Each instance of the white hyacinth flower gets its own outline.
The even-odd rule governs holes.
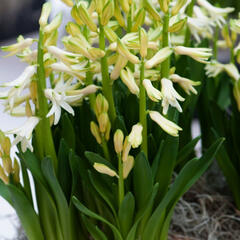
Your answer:
[[[173,85],[172,81],[166,78],[162,78],[164,79],[161,79],[162,89],[161,91],[163,96],[162,104],[163,110],[163,114],[166,115],[168,110],[169,106],[170,105],[174,107],[176,107],[179,112],[182,112],[182,109],[180,105],[177,100],[182,101],[186,100],[178,94],[174,88]]]
[[[216,7],[211,4],[206,0],[197,0],[197,3],[201,6],[206,9],[211,17],[217,24],[220,28],[226,23],[226,19],[225,21],[224,17],[225,16],[230,13],[234,11],[234,8],[231,7],[223,8]]]
[[[132,128],[131,133],[129,135],[128,140],[132,147],[135,148],[139,147],[141,145],[142,141],[142,132],[143,128],[141,124],[139,123],[137,124],[135,124]]]
[[[25,49],[31,46],[35,40],[31,38],[27,38],[22,40],[17,43],[7,46],[5,46],[1,47],[2,51],[9,52],[10,52],[6,57],[15,55],[16,54],[21,52]]]
[[[31,143],[32,133],[35,127],[36,127],[40,120],[38,117],[29,117],[25,123],[20,127],[6,132],[6,134],[16,134],[16,137],[13,142],[13,145],[18,144],[20,141],[21,143],[21,148],[24,153],[27,149],[29,149],[33,152],[33,148]]]
[[[212,56],[212,49],[208,48],[193,48],[181,46],[178,46],[174,48],[175,53],[179,55],[185,55],[189,56],[195,60],[202,63],[208,63],[208,59]]]
[[[191,92],[196,95],[197,95],[197,91],[196,90],[193,86],[197,86],[201,84],[201,82],[196,82],[186,78],[180,76],[176,74],[172,74],[170,77],[170,79],[174,82],[179,84],[185,92],[189,95],[191,94]]]
[[[212,61],[212,62],[206,65],[205,67],[206,73],[208,77],[215,77],[219,75],[220,73],[224,71],[224,65],[216,61]]]
[[[238,81],[240,79],[240,75],[238,70],[237,67],[233,64],[232,63],[223,65],[224,66],[224,70],[226,71],[228,75],[236,81]]]
[[[152,101],[157,102],[162,99],[162,95],[160,91],[154,87],[153,86],[150,80],[148,79],[144,79],[143,81],[143,85],[145,88],[147,92],[148,97],[152,100]]]
[[[236,20],[235,19],[231,19],[230,22],[230,26],[231,30],[239,34],[240,34],[240,19]]]
[[[164,117],[158,112],[156,111],[149,111],[149,114],[152,120],[156,122],[164,131],[173,136],[177,137],[178,135],[178,131],[180,131],[183,129],[178,126],[178,125]]]

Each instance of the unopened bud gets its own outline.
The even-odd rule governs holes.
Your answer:
[[[115,5],[114,10],[114,15],[118,22],[121,27],[124,27],[125,25],[125,20],[123,16],[122,15],[121,10],[120,8],[117,0],[115,0],[114,5]]]
[[[20,181],[20,169],[18,161],[17,161],[15,157],[14,161],[13,168],[14,181],[17,183],[21,182]]]
[[[44,47],[52,46],[56,46],[57,45],[58,37],[58,30],[56,29],[57,30],[53,31],[49,34],[45,34],[44,37]]]
[[[33,116],[33,115],[32,111],[31,106],[28,100],[26,102],[25,108],[26,116],[29,117]]]
[[[99,125],[99,129],[101,133],[105,133],[106,132],[109,121],[109,118],[107,113],[105,112],[104,112],[100,114],[98,118]]]
[[[165,13],[169,12],[168,11],[169,5],[169,0],[158,0],[161,10]]]
[[[74,36],[78,36],[76,35],[81,34],[81,31],[79,27],[76,23],[70,22],[66,25],[66,32],[71,35]]]
[[[134,165],[134,157],[132,156],[128,156],[127,160],[123,162],[123,178],[126,179],[131,171]]]
[[[101,23],[103,26],[107,25],[110,19],[111,19],[114,14],[114,2],[113,0],[109,0],[104,7],[102,13],[101,19]]]
[[[96,25],[91,17],[88,12],[86,8],[83,4],[80,4],[78,8],[79,18],[80,16],[81,21],[87,25],[91,31],[96,32],[97,32],[97,25]]]
[[[144,10],[143,8],[139,10],[134,20],[135,20],[135,22],[131,30],[133,32],[137,32],[139,27],[141,27],[144,22],[145,18],[145,8]]]
[[[120,75],[121,70],[127,65],[128,60],[124,57],[121,55],[119,55],[117,59],[116,63],[112,72],[111,73],[110,77],[112,80],[116,80]]]
[[[178,32],[182,30],[184,27],[187,21],[187,16],[186,18],[182,19],[175,23],[171,26],[169,27],[168,31],[172,33]]]
[[[108,27],[110,26],[106,26],[105,25],[104,30],[105,35],[107,38],[111,43],[117,41],[118,36],[117,35],[112,29],[113,28]]]
[[[130,9],[128,0],[119,0],[121,6],[124,12],[127,13],[129,12],[129,8]]]
[[[60,24],[61,26],[62,18],[62,13],[58,13],[60,14],[57,14],[50,24],[46,25],[43,30],[44,32],[44,33],[48,34],[54,31],[59,28]]]
[[[10,156],[3,156],[2,159],[3,168],[6,173],[9,174],[12,172],[12,162]]]
[[[161,22],[161,17],[160,15],[153,5],[149,0],[144,0],[144,4],[145,8],[147,11],[152,17],[155,21]]]
[[[131,149],[131,142],[130,144],[129,139],[128,135],[125,139],[123,146],[122,156],[122,160],[123,162],[127,161],[129,153]]]
[[[94,167],[96,171],[100,172],[100,173],[108,175],[112,177],[116,177],[114,176],[118,177],[117,173],[113,170],[111,169],[107,166],[103,164],[99,163],[94,163],[93,167]]]
[[[47,2],[43,4],[42,9],[41,15],[39,21],[40,27],[45,27],[47,24],[49,16],[51,12],[52,6],[50,2]]]
[[[172,9],[172,13],[171,11],[172,16],[173,16],[179,13],[180,9],[186,4],[187,0],[178,0],[176,4]]]
[[[78,13],[78,10],[77,5],[74,5],[71,11],[71,15],[74,20],[75,20],[77,24],[82,25],[84,24],[80,17]]]
[[[93,60],[104,57],[105,53],[104,51],[98,48],[93,48],[93,47],[88,50],[88,51],[91,56]]]
[[[7,175],[5,174],[4,170],[0,164],[0,179],[6,184],[8,184],[9,180]]]
[[[108,141],[109,141],[110,137],[111,127],[111,123],[112,122],[108,121],[107,126],[105,133],[105,140]]]
[[[100,143],[101,145],[102,141],[100,134],[99,128],[95,122],[91,121],[90,126],[91,133],[92,133],[99,145]]]
[[[4,153],[4,155],[8,155],[9,156],[10,155],[11,143],[10,139],[7,137],[5,137],[1,144],[1,147]]]
[[[140,53],[142,58],[145,58],[147,55],[148,41],[148,37],[146,32],[142,27],[139,32],[140,48]]]
[[[106,114],[108,111],[109,105],[106,99],[102,94],[98,94],[96,98],[95,107],[95,112],[98,117],[100,114],[105,112]]]
[[[225,25],[222,30],[222,35],[225,40],[228,47],[231,48],[233,44],[231,39],[228,27],[228,25]]]
[[[68,6],[71,7],[73,7],[74,4],[72,0],[60,0]]]
[[[123,148],[123,144],[124,136],[123,132],[119,129],[117,129],[114,135],[114,145],[115,151],[118,155],[119,154],[122,152]]]

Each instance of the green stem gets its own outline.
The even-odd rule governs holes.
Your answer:
[[[143,137],[143,141],[141,147],[143,152],[145,153],[146,157],[148,157],[148,153],[147,136],[147,124],[146,107],[146,94],[144,86],[143,87],[144,73],[145,68],[144,65],[144,60],[143,58],[141,62],[140,73],[140,99],[139,106],[140,122],[143,128],[143,134],[142,132]]]
[[[219,38],[219,28],[220,27],[216,26],[214,38],[213,51],[213,58],[217,60],[218,55],[218,51],[217,42]]]
[[[108,68],[107,57],[106,55],[102,58],[101,59],[101,63],[102,81],[103,93],[107,100],[109,104],[109,116],[112,124],[113,124],[115,119],[116,119],[116,110],[115,110],[113,94],[112,89],[112,85],[109,77]],[[105,44],[104,29],[99,20],[99,26],[100,30],[99,37],[99,46],[101,50],[105,51]]]
[[[170,18],[169,13],[166,13],[164,17],[163,30],[162,48],[170,46],[169,45],[169,34],[168,30],[169,26],[169,20]],[[170,57],[168,57],[161,65],[161,77],[163,78],[167,78],[169,77],[170,65]]]
[[[122,202],[124,198],[124,186],[123,171],[123,164],[121,156],[121,154],[118,154],[118,167],[119,175],[118,182],[119,198],[119,209],[120,207]]]
[[[44,95],[44,90],[46,87],[45,71],[44,66],[43,57],[44,53],[43,48],[44,48],[43,43],[43,39],[44,35],[41,29],[40,29],[39,33],[38,50],[38,56],[37,61],[38,59],[37,73],[38,79],[37,83],[38,95],[38,109],[37,114],[41,119],[39,126],[36,128],[36,132],[37,142],[41,144],[40,148],[42,157],[49,155],[53,161],[53,165],[56,171],[57,167],[57,158],[54,145],[49,119],[45,118],[48,112],[48,103],[46,98]]]
[[[89,60],[87,66],[89,69],[89,71],[87,71],[86,76],[86,84],[89,85],[93,84],[93,75],[90,69],[91,65],[90,66],[90,62]],[[91,94],[89,95],[90,105],[92,110],[94,109],[95,101],[95,94]]]
[[[185,39],[184,46],[188,47],[189,45],[190,47],[191,39],[191,33],[189,28],[187,28],[185,35]],[[192,1],[189,5],[187,9],[187,16],[192,17],[193,13],[193,10],[196,0],[192,0]]]
[[[109,152],[107,143],[103,135],[102,137],[102,144],[101,144],[105,158],[110,162],[111,160]]]

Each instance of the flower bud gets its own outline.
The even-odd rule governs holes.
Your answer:
[[[97,32],[97,25],[96,25],[91,17],[88,12],[86,8],[83,4],[80,4],[78,8],[78,13],[81,20],[81,21],[87,25],[91,31],[96,32]]]
[[[127,70],[122,69],[120,73],[121,80],[123,81],[123,82],[128,88],[131,93],[137,95],[138,97],[139,93],[139,88],[136,83],[134,79],[134,75],[133,74],[129,68],[127,68]]]
[[[185,18],[180,20],[169,27],[168,31],[172,33],[178,32],[182,30],[185,25],[187,21],[187,17]]]
[[[105,53],[104,51],[98,48],[93,48],[93,47],[89,49],[88,48],[88,52],[91,56],[91,59],[93,60],[97,60],[96,59],[104,57]]]
[[[61,26],[62,18],[62,13],[58,13],[60,14],[57,14],[53,20],[49,24],[45,26],[43,30],[45,34],[48,34],[54,31],[59,28],[60,24]]]
[[[105,113],[103,112],[107,113],[109,108],[109,105],[106,99],[103,95],[99,93],[96,98],[95,107],[95,113],[98,117],[101,113]]]
[[[5,136],[4,140],[1,142],[1,147],[3,151],[4,155],[10,156],[11,142],[9,138]]]
[[[148,42],[148,36],[146,32],[142,27],[139,31],[139,35],[140,47],[140,53],[142,58],[145,58],[147,56]]]
[[[228,27],[228,25],[225,25],[222,29],[222,35],[228,47],[231,48],[233,45],[230,35]]]
[[[134,148],[138,148],[141,145],[142,141],[142,132],[143,128],[141,124],[139,123],[137,124],[135,124],[132,128],[131,133],[129,134],[128,141],[132,144],[130,145]]]
[[[74,20],[75,20],[78,25],[83,25],[84,24],[80,17],[78,13],[78,10],[77,5],[74,5],[71,11],[71,15]]]
[[[143,84],[147,92],[148,97],[153,101],[156,102],[160,102],[158,101],[162,99],[162,95],[160,91],[158,89],[154,88],[150,80],[148,79],[144,79],[143,82]]]
[[[101,19],[101,23],[103,26],[107,25],[109,21],[112,17],[114,14],[114,2],[113,0],[109,0],[104,7],[102,12]]]
[[[113,29],[108,26],[105,26],[104,29],[105,36],[106,36],[110,43],[116,42],[118,37],[116,33],[112,30]]]
[[[174,7],[173,7],[171,12],[172,16],[173,16],[179,13],[180,9],[186,4],[187,0],[178,0]]]
[[[166,48],[163,48],[157,52],[154,56],[145,63],[145,67],[148,69],[149,69],[164,61],[171,55],[173,51],[168,47],[164,47]]]
[[[106,141],[109,141],[110,137],[111,127],[111,123],[112,122],[108,121],[106,129],[105,134],[104,136]]]
[[[40,27],[45,27],[47,24],[49,16],[51,12],[52,6],[50,2],[47,2],[43,4],[41,14],[39,21]]]
[[[136,56],[129,51],[125,44],[124,45],[120,39],[118,39],[117,42],[117,49],[118,53],[125,57],[131,62],[134,64],[136,64],[140,63],[140,62],[137,56]]]
[[[98,118],[99,125],[99,129],[101,133],[105,133],[106,132],[109,121],[109,118],[107,113],[105,112],[104,112],[100,114]]]
[[[149,0],[144,0],[144,6],[146,10],[152,17],[155,21],[160,22],[162,21],[161,18],[160,14],[158,12],[153,5]]]
[[[100,134],[99,128],[95,122],[91,121],[90,125],[90,129],[92,134],[95,138],[99,145],[100,144],[102,143],[102,140]]]
[[[100,173],[108,175],[112,177],[116,177],[114,176],[118,177],[117,173],[113,170],[111,169],[107,166],[103,164],[99,163],[94,163],[93,167],[96,168],[94,169]]]
[[[115,151],[118,155],[119,154],[122,152],[123,148],[123,144],[124,136],[123,132],[119,129],[117,129],[114,135],[114,145]]]
[[[14,181],[17,183],[21,182],[20,181],[20,169],[18,161],[17,161],[15,157],[14,161],[13,168]]]
[[[114,15],[118,22],[121,27],[124,27],[125,25],[125,20],[123,16],[122,15],[121,10],[119,6],[118,0],[115,0],[114,4],[115,6],[114,11]]]
[[[130,9],[128,0],[119,0],[121,6],[124,12],[127,13],[129,12],[129,8]]]
[[[168,11],[169,5],[169,0],[158,0],[161,10],[165,13],[169,12]]]
[[[3,156],[2,159],[3,168],[5,172],[9,175],[12,171],[12,162],[10,156]]]
[[[131,30],[131,32],[137,32],[139,27],[141,27],[143,25],[145,18],[145,8],[144,10],[143,8],[139,10],[134,20],[135,20],[135,22]]]
[[[7,175],[6,175],[2,166],[0,164],[0,179],[6,184],[8,184],[9,180]]]
[[[126,179],[131,171],[134,165],[134,157],[132,156],[128,156],[127,160],[123,162],[123,178]]]
[[[29,117],[33,116],[33,115],[30,103],[29,104],[29,100],[26,101],[25,110],[26,116]]]
[[[122,160],[123,162],[127,161],[129,153],[131,149],[131,144],[128,139],[129,139],[128,135],[125,139],[123,147],[122,156]]]
[[[72,0],[60,0],[68,6],[71,7],[73,7],[74,4]]]
[[[111,73],[110,77],[112,80],[116,80],[120,75],[121,70],[127,65],[128,60],[124,57],[122,55],[118,55],[118,57],[116,63],[112,72]]]
[[[79,27],[76,23],[70,22],[69,22],[66,26],[65,28],[67,33],[73,36],[78,36],[76,35],[81,34],[81,31]]]

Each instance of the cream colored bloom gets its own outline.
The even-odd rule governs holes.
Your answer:
[[[205,66],[206,73],[208,77],[215,77],[219,75],[220,73],[224,71],[224,65],[216,61],[213,61],[211,62]]]
[[[169,106],[170,105],[174,107],[176,107],[179,112],[182,112],[182,109],[180,105],[177,100],[182,101],[184,101],[184,98],[179,95],[174,88],[173,85],[172,81],[168,79],[164,78],[161,81],[162,86],[162,90],[161,91],[163,96],[162,105],[163,109],[163,113],[164,115],[167,114],[167,113]]]
[[[189,92],[192,92],[193,94],[197,94],[197,92],[195,88],[192,86],[197,86],[201,84],[201,82],[199,82],[191,81],[191,80],[180,76],[176,74],[172,74],[170,77],[170,79],[174,82],[179,84],[188,95],[192,94]]]
[[[94,163],[93,167],[96,168],[94,169],[100,173],[108,175],[112,177],[118,177],[117,173],[113,170],[107,166],[103,164],[99,163]]]
[[[141,145],[142,141],[142,132],[143,128],[141,124],[139,123],[135,124],[132,128],[131,133],[129,135],[128,140],[133,148],[137,148]]]
[[[230,22],[230,26],[231,30],[239,34],[240,34],[240,19],[236,20],[235,19],[231,19]]]
[[[224,67],[224,69],[230,77],[237,81],[240,79],[240,75],[238,70],[236,66],[233,64],[232,63],[223,65]]]
[[[26,122],[20,127],[6,132],[6,134],[16,134],[16,137],[13,142],[12,145],[19,144],[17,143],[21,142],[21,148],[24,153],[27,149],[29,149],[33,152],[33,148],[31,143],[32,133],[35,127],[36,127],[40,120],[38,117],[29,117]]]
[[[128,156],[127,161],[123,162],[123,178],[126,179],[131,171],[134,165],[134,157],[132,156]]]
[[[117,129],[114,135],[114,144],[115,152],[118,154],[122,152],[123,148],[123,144],[124,136],[123,132],[119,129]]]
[[[128,88],[130,92],[138,96],[139,92],[139,88],[136,83],[134,79],[134,75],[133,74],[129,68],[126,68],[126,70],[124,69],[121,70],[120,75],[121,79],[123,82]]]
[[[178,125],[164,117],[158,112],[156,111],[149,111],[149,114],[152,120],[156,122],[164,131],[173,136],[178,136],[178,132],[182,130]]]
[[[208,48],[193,48],[181,46],[178,46],[174,48],[175,53],[179,55],[185,55],[189,56],[195,60],[202,63],[208,63],[208,59],[212,56],[212,49]]]
[[[49,25],[44,26],[43,31],[48,34],[54,31],[59,28],[60,24],[61,26],[62,18],[62,13],[58,13],[60,14],[57,14],[51,22],[52,23],[47,24]]]
[[[160,91],[158,89],[154,88],[150,80],[148,79],[144,79],[143,82],[143,84],[147,92],[148,97],[152,100],[152,101],[157,102],[162,99],[162,95]]]

